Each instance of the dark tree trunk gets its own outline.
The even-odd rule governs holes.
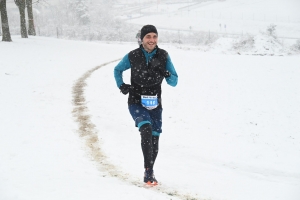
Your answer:
[[[0,8],[1,16],[2,32],[2,41],[12,42],[10,41],[12,41],[9,29],[8,19],[6,5],[6,0],[0,0]]]
[[[26,26],[25,9],[26,7],[25,0],[14,0],[19,9],[20,15],[20,20],[21,36],[23,38],[28,38],[27,30]]]
[[[27,9],[28,19],[28,34],[31,35],[35,36],[36,34],[36,33],[34,25],[34,21],[32,7],[32,0],[26,0]]]

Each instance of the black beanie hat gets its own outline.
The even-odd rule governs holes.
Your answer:
[[[146,25],[142,27],[141,31],[141,35],[140,37],[142,41],[144,37],[146,34],[147,36],[147,34],[152,32],[157,34],[158,36],[158,33],[156,27],[152,25]]]

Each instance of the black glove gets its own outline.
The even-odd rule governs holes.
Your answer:
[[[120,92],[121,92],[125,95],[129,92],[132,87],[130,84],[126,84],[124,83],[120,86],[119,90],[120,88]]]
[[[166,78],[171,76],[171,73],[169,71],[165,70],[162,72],[162,75]]]

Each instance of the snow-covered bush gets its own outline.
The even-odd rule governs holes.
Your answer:
[[[258,55],[262,56],[269,55],[273,56],[275,55],[280,56],[284,55],[289,54],[289,52],[278,38],[276,35],[276,25],[272,24],[267,27],[265,32],[261,32],[258,34],[254,36],[255,35],[247,35],[240,37],[232,42],[232,50],[236,53],[240,54],[253,55]]]
[[[277,38],[276,29],[276,25],[275,24],[271,24],[267,27],[266,31],[267,35],[271,36],[275,38]]]
[[[243,36],[240,38],[234,41],[232,46],[233,50],[242,51],[249,50],[253,48],[254,47],[255,39],[254,41],[254,36],[252,35],[246,34],[248,35]]]
[[[296,52],[300,53],[300,39],[298,39],[295,44],[291,46],[291,49]]]

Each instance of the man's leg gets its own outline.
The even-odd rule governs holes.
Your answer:
[[[129,105],[129,110],[131,115],[135,122],[135,124],[139,129],[141,137],[141,145],[143,153],[144,159],[144,164],[145,168],[152,168],[153,166],[153,158],[152,151],[153,153],[152,138],[152,131],[151,118],[149,114],[149,111],[140,104],[131,104],[133,105]]]
[[[151,124],[147,123],[148,124],[145,124],[140,127],[141,137],[141,145],[144,157],[144,166],[145,170],[144,177],[144,182],[148,184],[152,184],[156,185],[157,183],[157,181],[154,176],[153,169],[154,159],[154,155],[156,158],[157,152],[156,154],[153,152],[156,152],[153,147],[154,147],[152,139],[153,139],[152,132],[152,128]],[[159,141],[155,140],[155,144],[159,144],[157,142]]]
[[[151,124],[147,123],[148,124],[145,124],[140,127],[141,139],[141,147],[143,152],[144,160],[144,165],[145,169],[150,168],[152,169],[153,167],[153,152],[152,135],[152,129]]]
[[[156,158],[158,154],[159,148],[159,140],[160,134],[162,131],[162,109],[163,108],[159,107],[155,109],[150,111],[149,113],[151,118],[152,126],[152,136],[153,154],[153,165],[154,165]]]
[[[150,117],[149,110],[148,110],[141,105],[139,104],[131,104],[133,105],[129,105],[129,110],[131,115],[135,122],[135,124],[139,129],[141,136],[141,146],[144,158],[144,168],[145,166],[144,182],[148,183],[149,181],[152,183],[156,183],[157,185],[157,181],[154,176],[153,171],[153,164],[158,152],[158,144],[159,132],[153,131],[152,128],[152,117]],[[161,121],[161,118],[157,120]],[[160,114],[159,114],[160,117],[162,115]],[[157,112],[161,113],[161,111]],[[161,127],[161,125],[158,126]]]
[[[152,152],[153,162],[153,166],[154,164],[158,153],[159,147],[159,136],[152,136],[153,154]]]

